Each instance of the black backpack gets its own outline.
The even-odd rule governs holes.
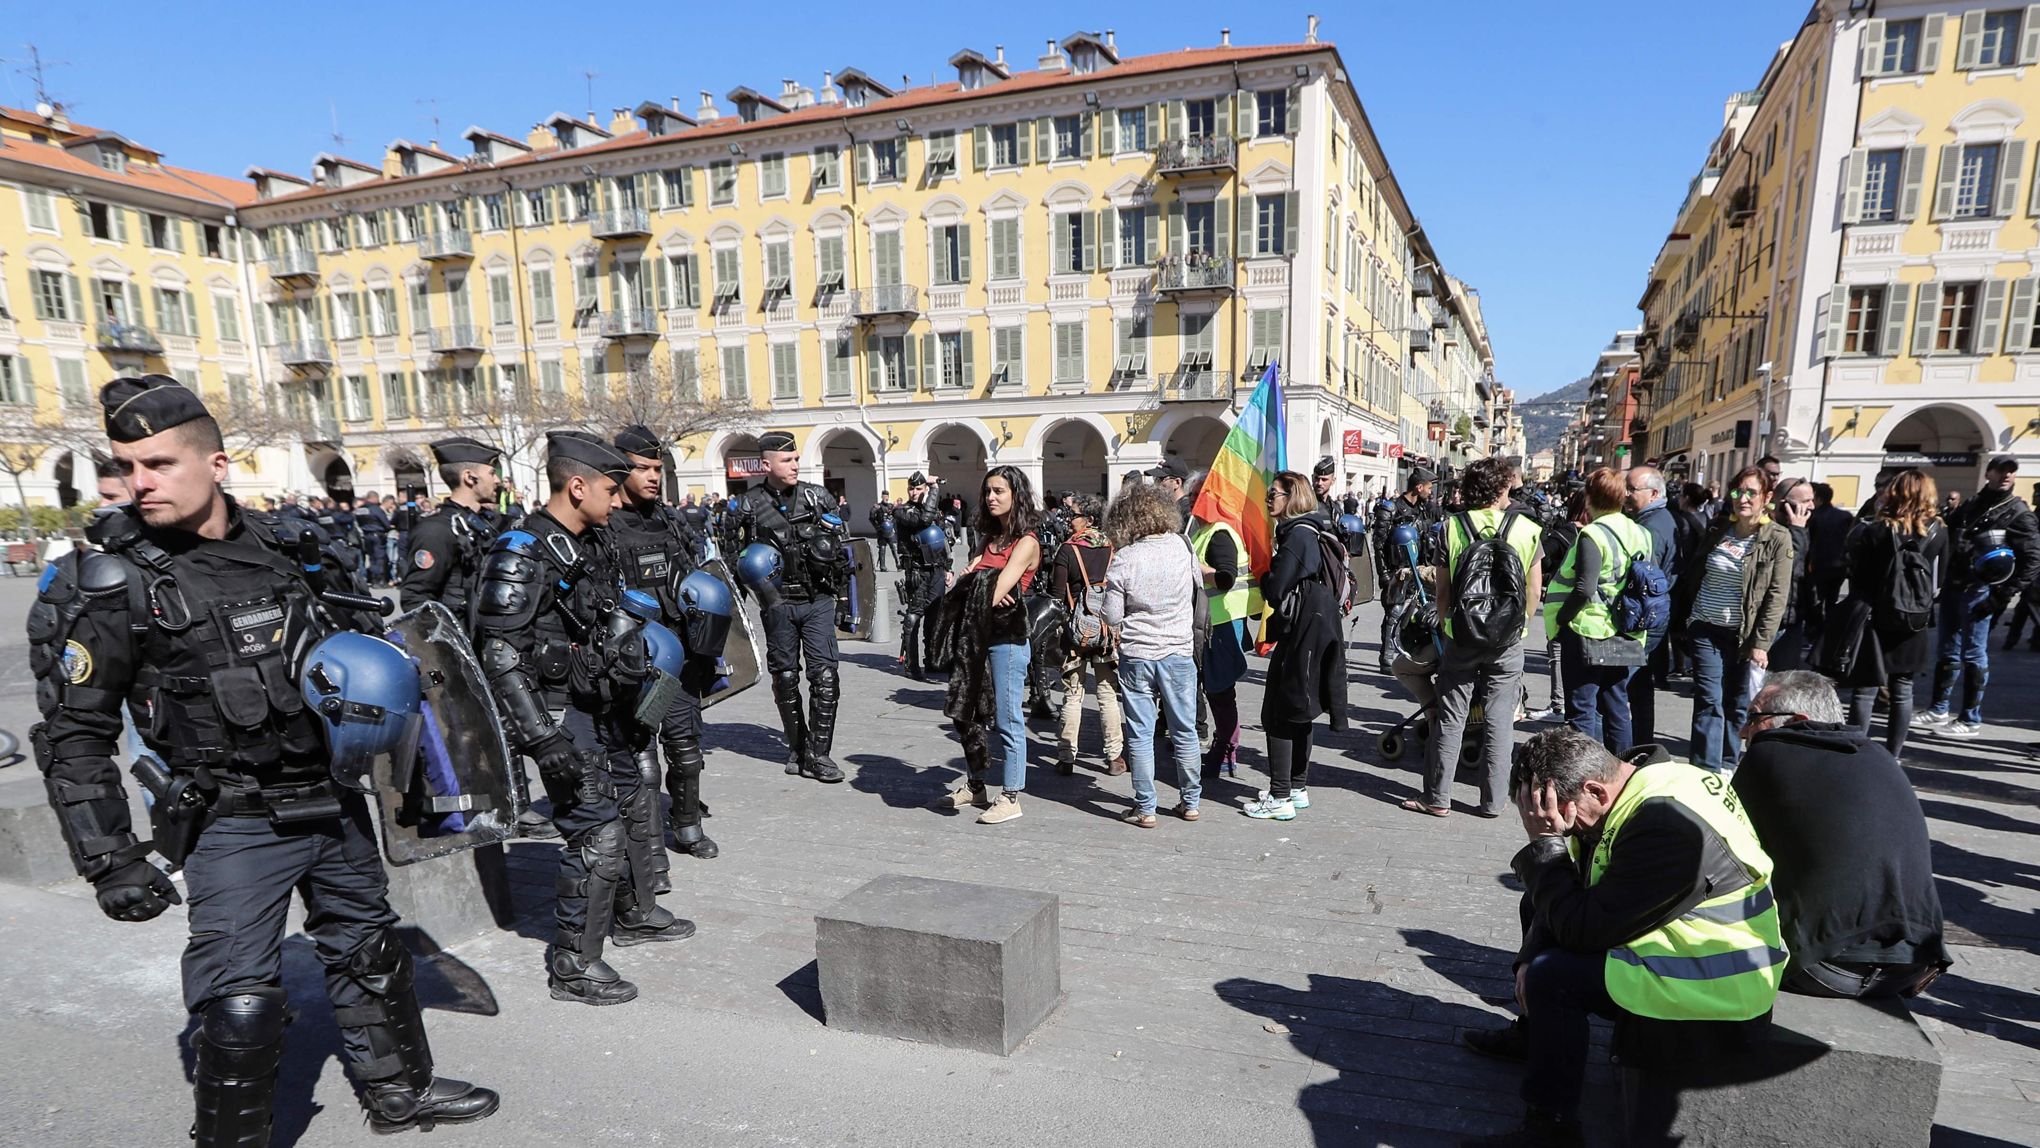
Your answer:
[[[1454,516],[1468,543],[1452,573],[1451,641],[1458,645],[1481,650],[1503,650],[1523,639],[1527,615],[1526,571],[1520,556],[1507,540],[1517,514],[1509,510],[1495,532],[1479,535],[1466,512]]]
[[[1932,622],[1936,592],[1934,568],[1925,553],[1924,544],[1937,526],[1931,526],[1929,535],[1916,537],[1902,534],[1894,527],[1890,527],[1893,550],[1886,577],[1887,594],[1875,604],[1882,616],[1911,633],[1923,632]]]

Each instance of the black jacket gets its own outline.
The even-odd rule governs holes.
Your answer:
[[[1948,962],[1927,824],[1914,790],[1897,761],[1879,744],[1843,726],[1803,723],[1759,732],[1751,739],[1731,784],[1774,864],[1773,884],[1793,969],[1824,960],[1900,965]]]
[[[1891,599],[1890,570],[1894,549],[1894,534],[1886,524],[1874,520],[1863,524],[1849,537],[1847,570],[1851,598],[1870,605],[1854,666],[1842,684],[1853,686],[1883,686],[1892,674],[1918,674],[1932,667],[1935,656],[1935,628],[1932,624],[1915,633],[1875,605]],[[1921,542],[1922,554],[1935,570],[1935,585],[1946,585],[1948,534],[1937,522]]]
[[[1311,515],[1286,520],[1277,529],[1276,552],[1263,587],[1267,601],[1279,607],[1268,631],[1275,646],[1269,656],[1261,720],[1269,727],[1306,725],[1325,712],[1330,714],[1330,728],[1338,732],[1348,728],[1345,646],[1339,603],[1322,570],[1322,558],[1316,534],[1319,527]],[[1279,606],[1294,588],[1302,595],[1294,625],[1284,622]]]
[[[2009,579],[1991,588],[1992,610],[2001,612],[2017,592],[2032,581],[2040,568],[2040,525],[2023,498],[1986,487],[1947,518],[1952,544],[1948,586],[1961,588],[1979,584],[1973,568],[1981,532],[1989,530],[2005,530],[2006,541],[2016,555],[2016,570]]]

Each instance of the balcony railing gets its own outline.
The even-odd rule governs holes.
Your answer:
[[[278,355],[281,362],[288,367],[324,367],[334,362],[330,345],[322,338],[305,338],[279,344]]]
[[[602,337],[612,339],[653,336],[658,334],[657,312],[647,309],[625,309],[603,313],[600,318],[600,333]]]
[[[307,443],[339,444],[343,439],[339,421],[330,413],[321,412],[310,415],[303,424],[303,436]]]
[[[97,329],[97,344],[100,350],[107,352],[137,353],[150,355],[161,354],[163,349],[161,343],[149,329],[140,325],[116,320],[100,322]]]
[[[1230,291],[1234,285],[1234,265],[1232,260],[1222,256],[1198,254],[1167,256],[1158,265],[1155,285],[1157,292],[1171,292]]]
[[[308,279],[317,278],[319,274],[316,254],[309,251],[284,251],[270,256],[267,263],[269,273],[273,279]]]
[[[592,232],[598,238],[623,238],[650,235],[650,229],[648,210],[640,207],[618,207],[599,212],[593,217]]]
[[[861,289],[851,293],[850,310],[853,316],[866,319],[903,315],[910,316],[920,314],[919,288],[911,284],[894,284]]]
[[[472,324],[460,324],[447,327],[432,328],[427,334],[428,350],[439,353],[448,353],[482,350],[486,344],[480,327]]]
[[[1190,401],[1230,401],[1233,393],[1233,372],[1199,368],[1180,369],[1167,378],[1162,385],[1160,397],[1165,402]]]
[[[472,236],[465,230],[448,230],[427,235],[418,241],[418,250],[420,257],[429,260],[441,260],[470,258],[473,254]]]
[[[1235,165],[1235,142],[1228,136],[1201,136],[1166,140],[1157,148],[1157,168],[1163,174],[1231,170]]]

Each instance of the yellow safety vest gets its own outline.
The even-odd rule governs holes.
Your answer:
[[[1225,523],[1211,523],[1197,533],[1193,541],[1193,549],[1200,569],[1210,565],[1206,558],[1206,553],[1214,537],[1222,532],[1231,536],[1239,562],[1234,583],[1229,590],[1219,593],[1211,576],[1202,577],[1209,605],[1209,620],[1216,625],[1239,619],[1259,617],[1263,610],[1262,594],[1258,581],[1251,573],[1243,540],[1237,530]]]
[[[1653,554],[1653,541],[1649,531],[1619,512],[1598,518],[1580,530],[1582,541],[1591,531],[1602,558],[1597,594],[1572,618],[1571,629],[1583,638],[1602,639],[1618,636],[1607,603],[1616,596],[1634,558]],[[1545,601],[1546,640],[1557,640],[1560,633],[1559,615],[1574,587],[1580,541],[1575,541],[1548,589]],[[1642,640],[1641,633],[1627,636]]]
[[[1723,842],[1750,877],[1749,885],[1701,902],[1672,921],[1610,950],[1604,965],[1605,986],[1614,1002],[1635,1015],[1668,1020],[1740,1021],[1754,1019],[1772,1008],[1788,959],[1770,881],[1773,867],[1726,778],[1683,762],[1661,761],[1635,771],[1607,815],[1590,863],[1589,885],[1600,880],[1625,822],[1644,801],[1672,799],[1699,816]]]

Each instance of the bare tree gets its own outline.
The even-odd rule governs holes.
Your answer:
[[[244,465],[254,463],[259,450],[266,447],[293,448],[301,440],[313,436],[309,417],[294,412],[273,394],[244,390],[240,392],[216,392],[205,397],[206,404],[220,428],[225,450],[231,460]]]
[[[88,418],[79,411],[46,412],[25,404],[0,405],[0,473],[6,474],[14,483],[18,505],[25,510],[28,506],[23,476],[34,471],[51,452],[71,452],[75,459],[89,461],[95,467],[106,455],[103,427],[97,418]]]
[[[580,380],[581,404],[585,423],[608,432],[625,425],[643,425],[669,446],[726,428],[756,425],[759,413],[746,399],[723,396],[712,375],[681,378],[664,362],[645,361],[621,373]]]

